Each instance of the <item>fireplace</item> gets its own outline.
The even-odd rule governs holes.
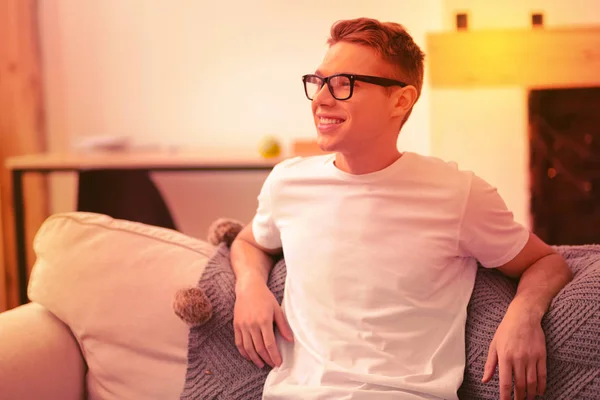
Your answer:
[[[532,230],[545,241],[550,244],[577,244],[600,243],[600,86],[587,88],[571,88],[530,90],[528,99],[530,187],[531,191],[530,210],[532,221]]]
[[[429,82],[432,89],[432,154],[449,159],[476,171],[498,188],[517,218],[548,243],[557,245],[572,244],[600,243],[600,72],[600,25],[523,29],[495,29],[434,32],[427,35],[427,51],[429,63]]]

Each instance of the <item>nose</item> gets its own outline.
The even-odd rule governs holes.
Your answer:
[[[336,100],[332,95],[330,91],[327,83],[326,82],[314,96],[313,99],[313,104],[316,105],[324,104],[325,105],[330,105],[334,104]]]

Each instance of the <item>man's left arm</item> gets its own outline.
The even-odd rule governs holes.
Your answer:
[[[525,399],[525,391],[528,399],[533,399],[536,395],[542,395],[546,388],[546,348],[545,337],[541,323],[543,317],[548,310],[553,299],[573,277],[571,270],[562,257],[535,235],[531,233],[525,246],[512,260],[497,268],[501,272],[508,276],[519,280],[517,292],[496,332],[490,347],[483,377],[483,382],[489,382],[497,366],[499,371],[500,389],[501,400],[510,399],[513,379],[515,399]]]

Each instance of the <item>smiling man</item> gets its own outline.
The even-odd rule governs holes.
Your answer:
[[[466,308],[473,290],[478,260],[484,267],[497,269],[519,281],[518,291],[491,343],[484,381],[488,381],[498,366],[502,399],[509,399],[514,379],[516,399],[531,398],[545,391],[545,343],[541,320],[552,299],[571,278],[570,268],[553,250],[515,220],[494,187],[473,173],[436,158],[397,149],[398,136],[420,94],[423,80],[423,53],[401,25],[362,18],[337,22],[332,28],[328,51],[316,71],[303,77],[305,95],[311,102],[319,146],[332,154],[289,159],[276,166],[263,185],[255,218],[233,242],[231,256],[237,284],[234,320],[236,344],[241,354],[261,367],[266,363],[274,367],[266,380],[263,396],[268,399],[456,399],[464,374]],[[285,253],[287,276],[283,303],[281,308],[266,285],[273,258]]]

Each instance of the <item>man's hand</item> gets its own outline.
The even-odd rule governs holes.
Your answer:
[[[529,399],[534,399],[536,395],[543,395],[546,388],[546,349],[545,336],[541,324],[541,318],[521,308],[516,304],[511,304],[491,343],[482,381],[486,383],[492,378],[497,365],[499,370],[500,400],[507,400],[511,398],[511,392],[514,376],[514,400]]]
[[[272,367],[281,366],[281,357],[275,341],[273,321],[285,339],[292,341],[292,333],[281,308],[273,294],[264,282],[258,279],[242,283],[243,287],[236,290],[237,297],[234,309],[234,321],[235,343],[241,355],[256,364],[259,368],[263,368],[265,362]]]
[[[499,370],[500,400],[509,400],[514,377],[515,400],[525,399],[525,391],[528,399],[534,399],[536,395],[542,395],[546,389],[546,349],[545,336],[541,324],[542,318],[548,310],[553,299],[573,277],[572,271],[564,259],[534,234],[530,233],[525,247],[511,260],[497,269],[504,274],[519,281],[516,294],[507,311],[491,343],[485,368],[483,382],[489,382],[497,365]]]

